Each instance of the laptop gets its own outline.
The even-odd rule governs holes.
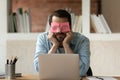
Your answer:
[[[39,57],[39,74],[40,80],[80,80],[79,65],[79,55],[77,54],[40,54]]]

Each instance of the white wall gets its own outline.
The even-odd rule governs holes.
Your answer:
[[[33,63],[34,59],[35,49],[36,44],[36,40],[10,40],[8,41],[7,42],[7,58],[9,58],[13,56],[13,57],[17,56],[18,58],[18,60],[16,64],[16,72],[21,73],[25,73],[29,74],[32,73],[36,73]]]
[[[91,41],[91,65],[93,72],[94,75],[97,76],[120,76],[120,68],[119,70],[120,66],[120,61],[119,63],[120,59],[120,47],[119,49],[120,45],[120,41],[118,40],[119,41],[115,40],[117,41]]]
[[[91,67],[94,75],[97,76],[120,76],[120,62],[119,64],[120,58],[120,51],[119,47],[120,45],[120,41],[91,41],[90,47],[91,53]],[[33,60],[35,49],[36,40],[10,40],[8,41],[7,42],[7,53],[8,53],[7,57],[14,56],[18,55],[18,61],[16,67],[17,67],[16,70],[17,72],[28,73],[36,73],[36,72],[33,65]]]
[[[7,26],[7,13],[6,6],[7,8],[6,4],[7,6],[6,0],[0,0],[0,72],[4,72],[5,69],[4,68],[6,61],[5,62],[6,58],[6,32],[7,28],[6,30]]]

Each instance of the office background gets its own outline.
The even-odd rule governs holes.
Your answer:
[[[33,62],[33,58],[35,50],[35,46],[36,40],[38,34],[27,34],[21,33],[20,35],[18,34],[10,33],[12,34],[7,34],[7,25],[8,27],[7,20],[7,10],[6,1],[8,0],[0,0],[0,23],[1,21],[0,26],[0,71],[1,73],[4,72],[5,65],[6,61],[6,58],[12,56],[18,56],[18,60],[16,64],[16,72],[27,73],[36,73],[34,69]],[[90,44],[91,50],[91,65],[90,63],[94,75],[117,75],[115,76],[120,75],[120,68],[119,70],[120,65],[119,60],[120,62],[120,57],[119,59],[120,53],[120,48],[119,50],[120,42],[120,35],[119,33],[114,35],[114,34],[109,35],[103,34],[104,35],[98,34],[94,35],[94,33],[92,36],[85,33],[85,35],[89,37],[91,42],[91,46]],[[118,16],[117,20],[112,19],[114,20],[112,21],[119,21],[119,16],[115,11],[116,16]],[[88,5],[86,7],[90,8],[88,3],[84,3]],[[114,0],[108,0],[111,2]],[[111,6],[112,8],[112,5],[109,5],[109,7]],[[88,21],[88,19],[84,19],[87,21]],[[118,3],[117,1],[116,5],[117,7],[117,3]],[[112,15],[114,13],[113,11]],[[117,30],[119,30],[118,27]],[[88,1],[90,0],[85,0]],[[118,1],[120,0],[115,0]],[[106,14],[109,15],[111,14]],[[90,24],[85,24],[88,25]]]

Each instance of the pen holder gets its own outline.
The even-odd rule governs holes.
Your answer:
[[[15,64],[5,64],[5,74],[6,72],[5,77],[7,79],[14,79],[15,77]]]

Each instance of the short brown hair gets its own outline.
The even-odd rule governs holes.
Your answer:
[[[71,17],[70,13],[65,10],[61,9],[54,11],[49,17],[49,25],[51,25],[53,15],[54,16],[62,18],[67,18],[70,25],[70,29],[71,27]]]

